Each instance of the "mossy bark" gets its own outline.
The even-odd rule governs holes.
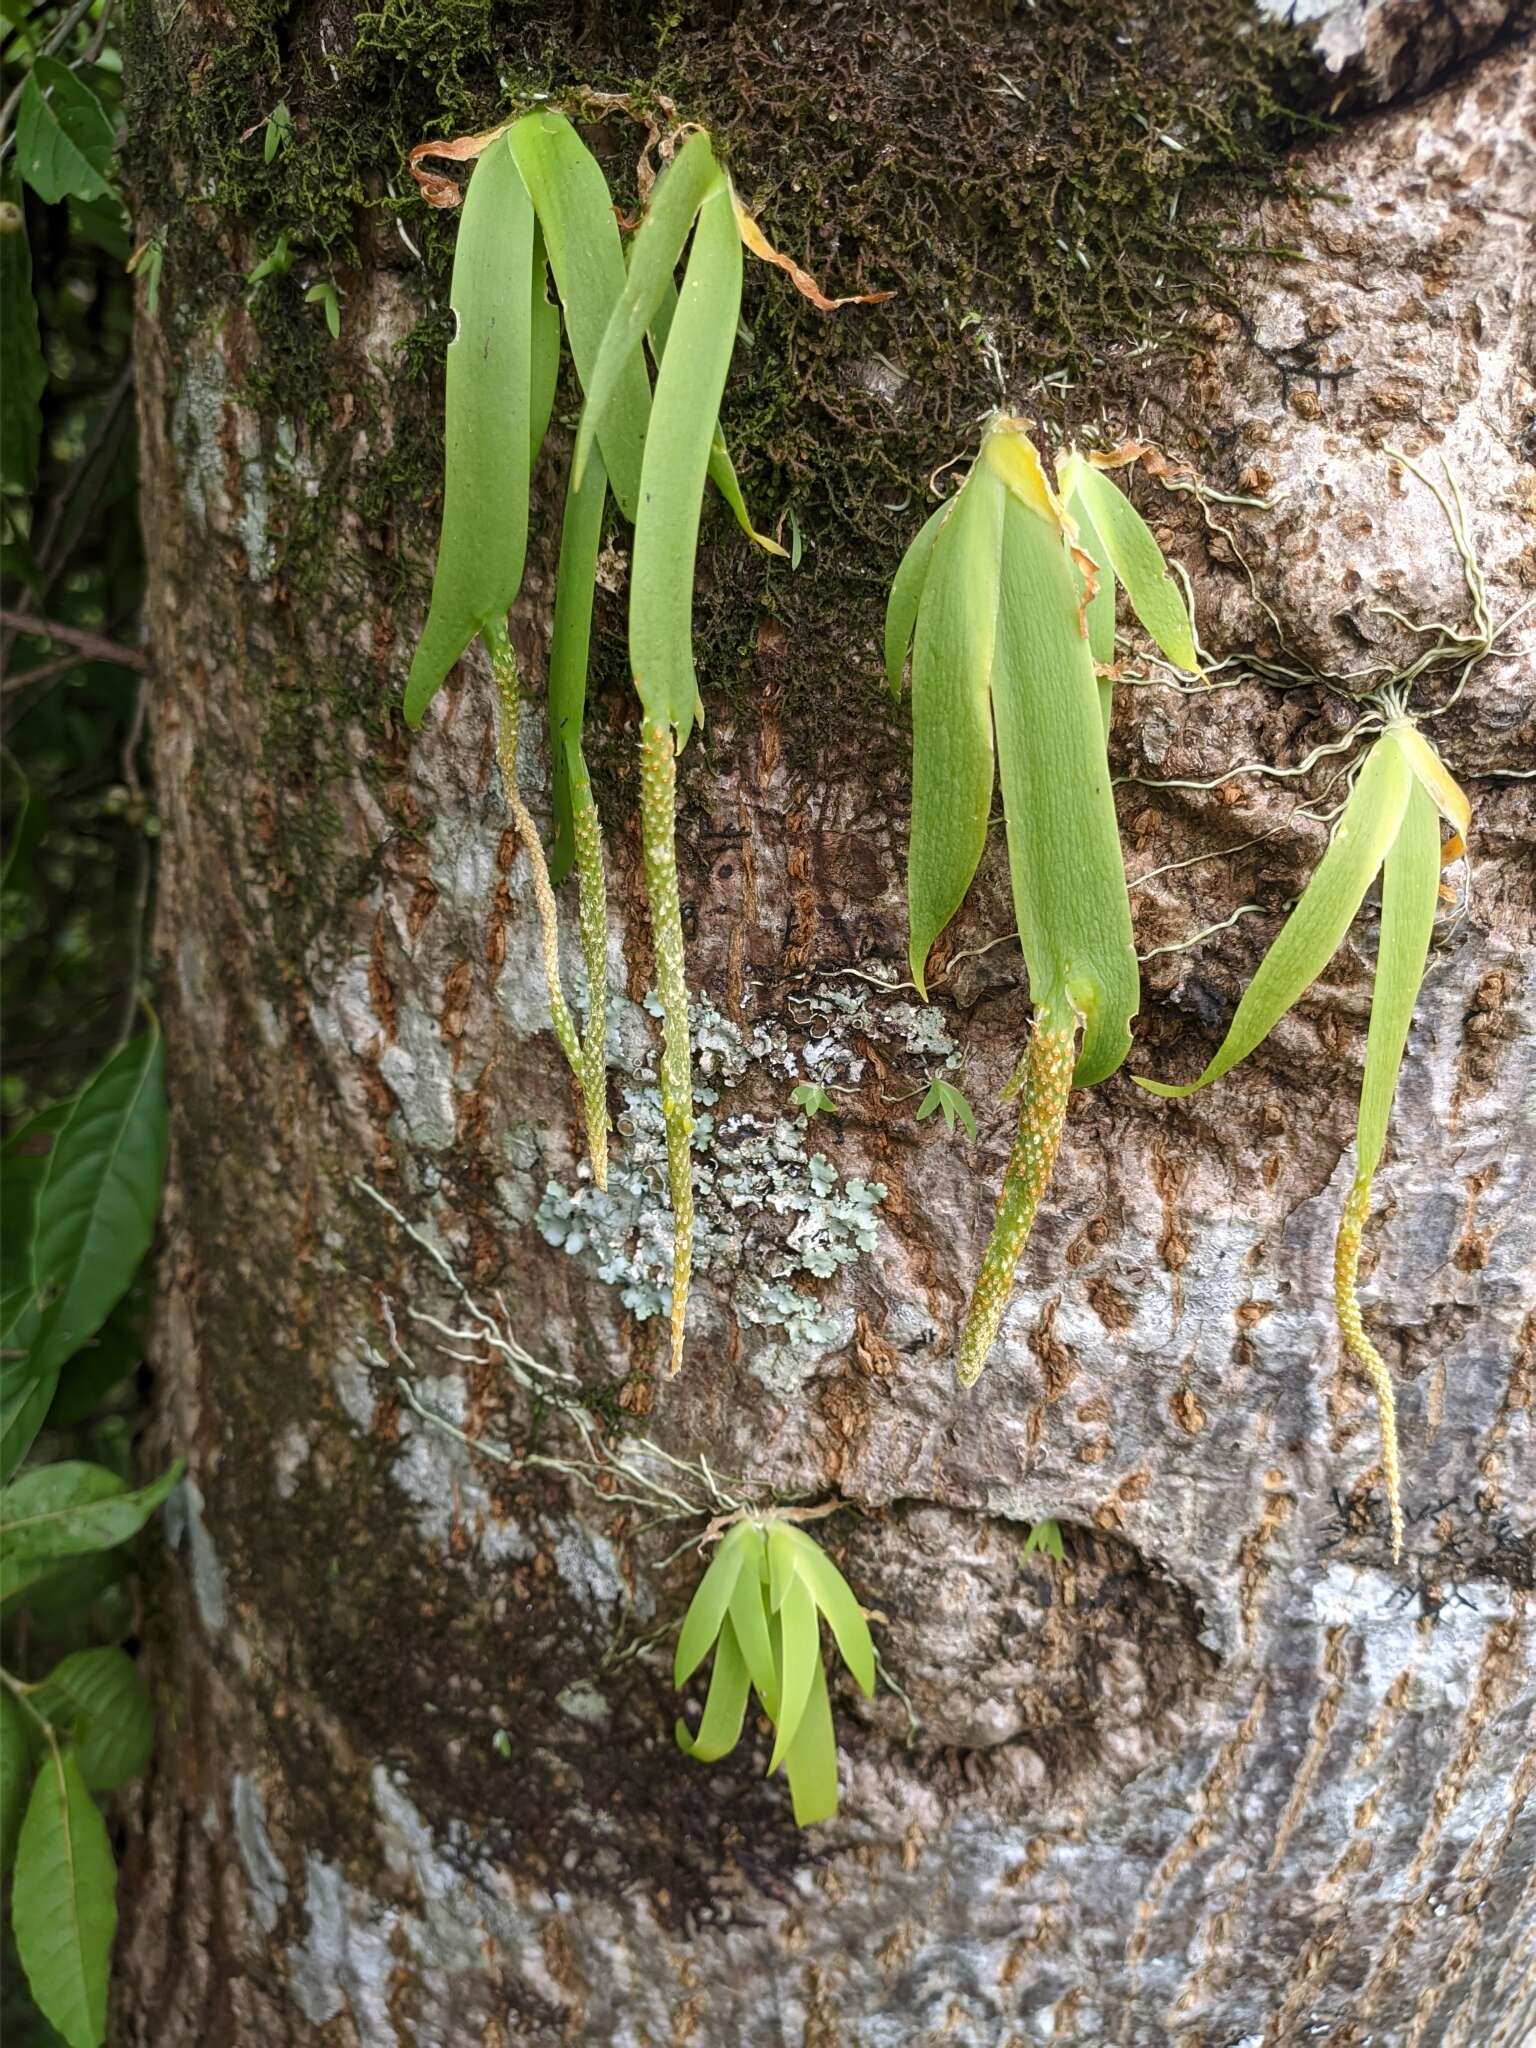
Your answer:
[[[155,1360],[158,1440],[192,1470],[145,1611],[165,1740],[128,1827],[117,2037],[147,2045],[815,2043],[1515,2043],[1531,1900],[1531,1163],[1508,1139],[1532,1085],[1531,784],[1501,777],[1536,735],[1517,663],[1490,658],[1436,734],[1475,805],[1467,910],[1438,936],[1368,1242],[1402,1325],[1373,1333],[1398,1383],[1408,1543],[1393,1569],[1370,1399],[1330,1335],[1330,1264],[1365,1036],[1369,918],[1292,1021],[1217,1094],[1165,1105],[1119,1077],[1077,1099],[988,1374],[957,1397],[952,1358],[1012,1131],[1000,1091],[1030,1014],[996,846],[921,1008],[900,988],[907,737],[880,691],[882,591],[941,461],[967,453],[988,403],[1155,440],[1242,504],[1135,487],[1194,578],[1204,639],[1217,655],[1274,634],[1232,555],[1241,548],[1293,653],[1337,671],[1417,645],[1373,604],[1461,624],[1460,567],[1437,508],[1383,452],[1437,446],[1460,468],[1498,615],[1527,595],[1533,556],[1519,450],[1529,405],[1532,60],[1509,48],[1420,102],[1308,141],[1304,52],[1224,0],[1174,9],[721,7],[635,25],[622,8],[137,2],[129,50],[139,226],[167,246],[159,310],[138,335],[159,801],[165,824],[157,929],[175,1137]],[[527,863],[501,809],[489,667],[472,655],[410,740],[396,708],[431,563],[447,221],[411,201],[402,148],[578,84],[711,122],[770,234],[836,291],[898,287],[892,305],[824,318],[760,271],[724,421],[758,523],[800,532],[800,568],[765,564],[715,508],[701,555],[698,647],[708,722],[678,762],[682,896],[695,1020],[699,1234],[687,1364],[666,1379],[664,1168],[635,766],[638,712],[622,669],[624,535],[602,560],[588,735],[611,861],[614,1160],[606,1206],[581,1177],[581,1098],[551,1033]],[[641,1434],[745,1495],[844,1499],[820,1530],[869,1608],[899,1696],[838,1693],[843,1817],[802,1837],[758,1739],[710,1770],[676,1753],[663,1624],[683,1611],[697,1562],[587,1463],[586,1440],[465,1327],[465,1304],[368,1189],[403,1215],[618,1445]],[[1191,787],[1255,758],[1291,765],[1349,723],[1339,689],[1253,681],[1197,699],[1125,683],[1113,732],[1120,791],[1146,984],[1136,1063],[1175,1079],[1197,1071],[1319,845],[1329,777]],[[531,570],[511,628],[534,700],[544,672],[560,501],[555,464],[536,479]],[[911,1114],[926,1081],[960,1050],[982,1134],[974,1150]],[[610,105],[594,137],[621,185],[646,130]],[[295,133],[271,168],[247,130],[283,99]],[[544,819],[549,769],[528,709],[521,782]],[[294,270],[248,294],[242,277],[286,229]],[[340,344],[302,293],[324,275],[343,290]],[[1066,1561],[1019,1554],[1039,1516],[1063,1525]],[[810,1076],[836,1105],[806,1129],[788,1098]],[[1162,951],[1250,902],[1263,907],[1190,950]],[[570,888],[566,986],[581,989]]]

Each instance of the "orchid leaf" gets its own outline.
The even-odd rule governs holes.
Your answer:
[[[994,780],[991,697],[1006,491],[994,472],[978,463],[967,478],[934,538],[916,615],[912,667],[913,772],[912,813],[908,860],[909,952],[913,981],[926,1001],[926,963],[933,944],[952,919],[970,887],[984,847]]]
[[[989,437],[982,460],[1007,480],[997,653],[992,694],[1015,909],[1034,1009],[1062,1026],[1081,1017],[1084,1035],[1073,1080],[1084,1087],[1112,1073],[1127,1053],[1140,991],[1128,897],[1090,648],[1079,625],[1075,575],[1058,509],[1026,437],[1005,424]]]
[[[1401,825],[1412,779],[1406,756],[1393,735],[1384,735],[1371,750],[1321,863],[1245,991],[1224,1041],[1202,1074],[1191,1084],[1173,1085],[1135,1077],[1150,1093],[1181,1098],[1216,1080],[1247,1056],[1265,1037],[1327,965],[1338,948]]]
[[[873,1644],[861,1607],[846,1581],[823,1550],[804,1532],[788,1526],[784,1532],[795,1559],[795,1568],[830,1627],[844,1663],[868,1698],[873,1695],[875,1680],[875,1660]]]
[[[741,247],[724,182],[718,178],[701,206],[675,318],[658,376],[644,461],[632,559],[629,639],[632,675],[649,723],[675,729],[680,750],[701,710],[692,651],[692,615],[696,550],[703,490],[719,402],[734,345],[742,275]]]
[[[1200,673],[1200,663],[1187,606],[1149,527],[1126,495],[1104,472],[1078,455],[1064,464],[1063,491],[1084,505],[1103,554],[1083,540],[1089,554],[1114,572],[1142,625],[1172,665],[1191,673]]]
[[[783,1762],[790,1789],[795,1822],[803,1828],[835,1817],[838,1805],[838,1781],[836,1740],[824,1670],[818,1657],[813,1673],[810,1692],[793,1741],[787,1747]]]
[[[1381,927],[1357,1130],[1356,1178],[1368,1179],[1374,1174],[1384,1147],[1400,1066],[1425,969],[1438,898],[1440,842],[1435,798],[1417,780],[1410,788],[1398,832],[1386,853],[1383,865]]]
[[[702,1762],[715,1762],[730,1752],[740,1738],[749,1691],[749,1672],[729,1617],[723,1619],[716,1647],[708,1695],[697,1736],[690,1736],[685,1723],[679,1718],[675,1730],[678,1746],[687,1754]]]
[[[573,360],[583,388],[590,392],[607,328],[626,289],[625,261],[609,193],[601,167],[566,118],[551,111],[526,115],[508,131],[508,145],[535,208],[561,304]],[[615,498],[627,521],[636,516],[651,393],[638,344],[615,362],[598,438]],[[585,459],[574,465],[578,483],[585,481]]]
[[[1405,721],[1393,726],[1392,732],[1413,773],[1458,837],[1464,842],[1470,829],[1470,807],[1466,795],[1450,775],[1439,756],[1417,727]]]
[[[737,1579],[730,1599],[729,1616],[754,1686],[770,1719],[777,1717],[779,1692],[771,1632],[766,1606],[766,1583],[763,1576],[762,1540],[758,1541]]]
[[[789,559],[788,552],[778,542],[755,529],[718,420],[711,443],[707,475],[722,497],[741,531],[756,545],[779,558]],[[657,312],[649,330],[652,350],[658,365],[663,357],[677,305],[676,285],[668,277]]]
[[[610,315],[590,371],[582,377],[587,396],[576,445],[573,473],[579,487],[594,436],[604,424],[633,362],[643,373],[642,345],[673,277],[695,219],[706,196],[726,189],[706,133],[691,135],[657,181],[646,212],[631,244],[625,281]],[[712,429],[718,399],[705,417]]]
[[[530,325],[530,469],[536,465],[545,441],[553,411],[560,364],[560,312],[548,296],[549,270],[542,232],[535,218],[531,282]]]
[[[809,1589],[791,1563],[787,1586],[774,1618],[779,1638],[778,1676],[780,1692],[775,1744],[768,1768],[770,1775],[778,1768],[798,1729],[817,1674],[821,1671],[820,1634],[816,1607]],[[775,1537],[784,1533],[778,1524],[769,1529],[769,1550],[772,1557]]]
[[[442,530],[428,620],[411,666],[405,697],[405,719],[419,726],[433,695],[473,638],[490,622],[504,618],[521,586],[527,539],[531,432],[530,339],[534,217],[531,203],[512,153],[500,139],[488,146],[471,176],[458,234],[450,296],[458,327],[447,352],[445,407],[445,480]]]
[[[1088,589],[1088,575],[1079,561],[1076,565],[1090,648],[1095,667],[1102,723],[1107,740],[1113,713],[1113,681],[1099,671],[1113,667],[1115,657],[1116,581],[1106,550],[1082,498],[1075,493],[1067,499],[1067,511],[1077,528],[1080,547],[1098,567],[1092,591]]]
[[[904,554],[892,584],[887,607],[884,636],[884,654],[887,683],[893,697],[899,699],[921,599],[925,587],[934,544],[951,506],[947,500],[934,510]]]
[[[675,1655],[673,1679],[674,1686],[681,1687],[702,1662],[719,1633],[728,1610],[737,1579],[748,1559],[753,1539],[762,1540],[750,1524],[742,1523],[726,1535],[706,1570],[690,1604],[680,1632]]]
[[[550,862],[550,882],[557,885],[570,872],[575,856],[573,780],[582,776],[581,755],[594,597],[608,481],[600,454],[591,461],[579,491],[572,488],[568,476],[562,524],[548,678],[547,713],[553,774],[553,845]]]
[[[940,1075],[932,1081],[916,1112],[917,1121],[922,1121],[935,1112],[941,1113],[948,1131],[953,1133],[958,1122],[964,1129],[969,1139],[974,1143],[977,1137],[977,1127],[974,1113],[964,1094]]]

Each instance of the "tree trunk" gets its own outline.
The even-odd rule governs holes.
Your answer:
[[[1192,576],[1203,640],[1218,657],[1257,647],[1294,672],[1200,695],[1122,684],[1112,740],[1145,985],[1134,1070],[1191,1078],[1322,848],[1343,750],[1293,780],[1232,768],[1297,766],[1350,731],[1350,698],[1306,675],[1410,663],[1429,641],[1374,607],[1467,632],[1472,603],[1446,511],[1389,450],[1456,473],[1495,623],[1536,583],[1531,457],[1536,63],[1497,10],[1338,9],[1313,53],[1215,0],[1150,26],[1135,9],[781,10],[759,0],[645,29],[548,3],[496,30],[482,5],[235,7],[144,0],[131,44],[140,229],[166,245],[161,304],[138,333],[157,769],[164,833],[157,920],[175,1135],[157,1346],[158,1436],[191,1466],[148,1606],[165,1733],[130,1839],[117,2001],[121,2041],[182,2044],[704,2044],[1514,2048],[1536,2027],[1533,1165],[1533,883],[1529,619],[1510,629],[1433,730],[1474,809],[1414,1024],[1368,1243],[1367,1315],[1397,1382],[1409,1539],[1392,1565],[1370,1392],[1342,1359],[1331,1312],[1332,1235],[1350,1179],[1375,917],[1262,1049],[1216,1091],[1163,1103],[1120,1076],[1078,1096],[996,1356],[973,1395],[955,1392],[952,1354],[1011,1133],[1000,1095],[1029,1012],[995,843],[925,1006],[903,983],[907,737],[880,684],[882,595],[939,462],[968,453],[987,404],[1154,442],[1222,499],[1143,475],[1133,490]],[[706,518],[697,626],[708,724],[679,763],[701,1132],[698,1284],[683,1374],[665,1379],[665,1223],[623,624],[624,532],[605,559],[590,720],[613,903],[615,1174],[605,1203],[582,1177],[579,1109],[549,1027],[528,874],[495,778],[490,681],[471,657],[409,741],[396,711],[432,553],[447,219],[404,204],[403,143],[484,126],[538,85],[636,86],[720,130],[746,199],[831,292],[900,287],[892,306],[821,316],[759,270],[725,421],[760,523],[793,510],[805,552],[793,573]],[[840,1818],[800,1834],[758,1736],[710,1769],[676,1752],[668,1653],[712,1504],[706,1472],[729,1500],[845,1502],[818,1530],[870,1610],[891,1689],[837,1692]],[[545,459],[515,636],[534,695],[543,686],[560,478]],[[1271,88],[1338,110],[1271,174]],[[936,1071],[956,1077],[981,1122],[975,1147],[913,1112]],[[619,177],[644,131],[610,108],[595,140]],[[543,1368],[470,1336],[460,1287]],[[295,125],[270,167],[251,127],[283,100]],[[522,783],[544,816],[547,763],[528,717]],[[303,290],[329,278],[342,288],[339,345]],[[660,1522],[616,1454],[684,1501]],[[1040,1517],[1062,1525],[1065,1560],[1020,1554]],[[242,285],[287,224],[293,271]],[[835,1104],[806,1126],[788,1099],[803,1078]]]

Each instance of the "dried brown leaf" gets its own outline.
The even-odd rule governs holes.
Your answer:
[[[897,296],[892,290],[830,298],[824,294],[811,276],[789,257],[773,248],[752,216],[745,210],[733,188],[731,196],[737,224],[744,244],[751,253],[785,271],[802,294],[821,311],[831,312],[850,304],[874,304],[889,300]]]

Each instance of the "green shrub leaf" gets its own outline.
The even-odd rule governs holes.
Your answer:
[[[58,1662],[31,1696],[31,1703],[61,1734],[66,1735],[87,1785],[95,1792],[115,1789],[141,1773],[150,1758],[154,1739],[154,1716],[149,1694],[132,1659],[119,1648],[96,1648],[71,1654]]]
[[[7,1374],[0,1382],[0,1484],[9,1480],[31,1447],[48,1416],[59,1382],[60,1368],[55,1367],[41,1375],[31,1375],[23,1369]],[[13,1327],[18,1343],[24,1347],[30,1330],[35,1327],[35,1312],[29,1305],[23,1314],[32,1321]],[[0,1559],[0,1578],[5,1574],[6,1562]],[[7,1342],[13,1331],[6,1331]]]
[[[39,1376],[55,1370],[97,1332],[132,1281],[152,1240],[161,1197],[167,1142],[162,1040],[157,1027],[122,1046],[84,1087],[57,1130],[38,1189],[33,1247],[33,1273],[42,1316],[31,1350],[30,1370]]]
[[[94,92],[63,63],[51,56],[37,56],[23,86],[16,126],[17,167],[21,176],[49,204],[70,196],[85,200],[102,198],[112,190],[107,175],[116,144],[113,125]]]
[[[105,2039],[109,1964],[116,1923],[116,1874],[107,1832],[76,1760],[67,1750],[50,1749],[39,1768],[20,1831],[13,1889],[12,1924],[18,1953],[37,2007],[73,2048],[98,2048]]]
[[[111,1547],[135,1535],[180,1478],[185,1464],[179,1459],[166,1474],[144,1487],[130,1490],[116,1474],[99,1465],[68,1461],[39,1466],[0,1490],[0,1598],[7,1598],[20,1584],[39,1577],[51,1560]]]
[[[7,486],[28,493],[35,487],[42,421],[40,400],[47,383],[47,370],[42,351],[28,237],[19,187],[8,176],[0,186],[0,478]],[[19,834],[18,821],[12,816],[11,828]]]
[[[33,1724],[25,1709],[8,1690],[0,1690],[0,1878],[8,1873],[11,1867],[34,1768]]]

